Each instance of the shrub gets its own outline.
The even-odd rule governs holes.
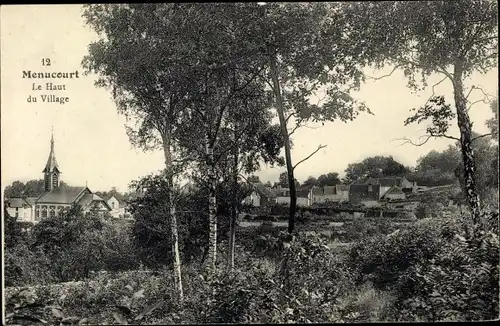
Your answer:
[[[390,218],[375,218],[371,219],[361,218],[356,218],[350,221],[346,221],[344,224],[344,240],[349,242],[353,241],[357,241],[378,235],[383,235],[388,234],[396,229]]]
[[[411,220],[415,220],[417,219],[416,214],[412,213],[414,212],[404,211],[400,211],[402,212],[398,212],[395,217],[396,220],[405,220],[403,221]]]
[[[24,242],[18,242],[15,246],[7,248],[6,257],[6,286],[45,284],[50,282],[78,280],[89,277],[92,271],[106,270],[111,271],[117,271],[137,268],[140,261],[130,238],[130,225],[104,219],[92,214],[84,215],[78,207],[74,207],[61,216],[44,219],[32,228],[32,232],[26,234]]]
[[[489,319],[498,317],[498,238],[497,234],[498,224],[493,223],[498,217],[498,213],[491,213],[482,220],[486,221],[479,227],[476,238],[468,238],[464,225],[468,219],[435,220],[420,222],[404,230],[386,237],[380,236],[363,241],[352,248],[350,255],[351,265],[356,271],[358,285],[368,281],[373,283],[376,288],[394,293],[396,297],[393,309],[393,319],[404,321],[474,320]]]
[[[4,278],[6,287],[23,286],[38,284],[45,284],[50,283],[56,280],[53,271],[53,262],[40,250],[31,250],[26,243],[21,243],[16,246],[8,248],[5,252],[4,259]]]

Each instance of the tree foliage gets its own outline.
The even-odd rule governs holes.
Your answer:
[[[350,163],[346,169],[345,172],[344,182],[348,184],[356,180],[370,177],[377,178],[388,176],[397,176],[402,177],[409,173],[409,168],[398,162],[391,156],[375,156],[373,157],[369,157],[358,163]]]
[[[366,28],[360,31],[367,39],[373,39],[373,35],[385,35],[383,45],[369,50],[374,52],[375,64],[379,67],[386,63],[401,68],[408,79],[408,86],[414,90],[426,87],[428,77],[435,72],[441,74],[444,78],[435,85],[447,80],[453,86],[455,112],[461,137],[454,137],[441,133],[449,124],[445,121],[451,117],[451,112],[439,97],[430,98],[438,104],[442,107],[436,110],[426,105],[410,121],[419,121],[418,115],[422,113],[427,117],[433,117],[435,125],[431,127],[427,140],[431,137],[443,137],[459,139],[462,156],[465,192],[468,203],[473,212],[473,219],[477,222],[480,212],[480,202],[476,182],[476,165],[474,152],[472,148],[472,124],[467,110],[473,105],[468,98],[471,91],[482,89],[473,85],[467,95],[464,83],[474,72],[486,73],[497,65],[498,49],[498,3],[490,0],[463,0],[453,2],[447,1],[417,1],[409,3],[395,2],[365,3],[355,3],[351,5],[352,15]],[[415,80],[419,74],[421,81]]]
[[[324,174],[319,176],[317,180],[320,187],[330,186],[334,186],[341,183],[338,173],[334,172],[329,172],[331,173]]]

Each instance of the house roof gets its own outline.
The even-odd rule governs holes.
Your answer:
[[[123,203],[125,201],[120,198],[120,197],[113,194],[109,194],[105,196],[101,196],[103,197],[101,198],[107,202],[112,198],[114,197],[119,203]]]
[[[380,184],[379,178],[373,178],[371,177],[367,179],[364,183],[364,184],[371,185],[375,185]]]
[[[28,205],[30,205],[22,198],[10,198],[5,200],[9,208],[22,208]]]
[[[59,187],[43,194],[38,198],[37,203],[46,203],[67,204],[72,204],[84,190],[89,189],[86,187],[75,187],[73,188]]]
[[[276,197],[283,196],[288,196],[289,194],[289,188],[272,188],[270,189]]]
[[[323,195],[323,188],[318,187],[314,186],[311,189],[313,195]]]
[[[361,185],[366,183],[364,182],[368,181],[363,178],[359,178],[357,179],[350,184],[353,185]]]
[[[386,177],[382,178],[379,178],[379,182],[381,186],[387,187],[388,186],[402,186],[403,180],[403,178],[401,177]]]
[[[259,182],[256,183],[252,183],[252,185],[254,188],[260,195],[271,199],[276,197],[272,190],[263,184]]]
[[[308,197],[308,193],[310,193],[306,190],[304,191],[297,191],[296,194],[297,198],[306,198]]]
[[[405,194],[400,187],[396,186],[393,186],[383,194],[383,198],[384,197],[389,194],[399,195],[403,195]]]
[[[309,191],[305,190],[300,190],[302,191],[296,191],[296,197],[299,198],[308,198]],[[288,197],[290,196],[290,192],[288,189],[285,191],[281,190],[283,191],[281,193],[276,196],[278,197]]]
[[[337,186],[336,184],[337,190],[338,191],[348,191],[349,189],[349,185],[339,184]]]
[[[337,186],[327,186],[323,187],[323,193],[326,195],[335,195],[337,194],[336,187]]]
[[[96,194],[89,193],[89,194],[84,195],[78,202],[78,204],[82,206],[84,208],[91,204],[93,202],[97,202],[95,201],[102,202],[110,211],[111,209],[105,200]]]
[[[379,199],[380,189],[380,185],[365,185],[367,184],[356,185],[352,184],[349,190],[349,194],[350,200],[354,201],[373,200],[377,200]],[[370,188],[371,186],[371,192],[370,190],[369,192]]]
[[[37,198],[38,197],[29,197],[25,199],[25,200],[29,205],[33,207],[35,205]]]
[[[335,195],[339,194],[340,191],[348,191],[349,189],[349,185],[337,184],[339,185],[333,186],[326,186],[322,188],[320,187],[313,187],[312,190],[312,194],[317,196],[326,195]]]

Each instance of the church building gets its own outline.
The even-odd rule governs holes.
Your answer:
[[[60,187],[60,176],[61,172],[56,159],[54,149],[54,140],[52,134],[51,141],[51,147],[47,163],[43,171],[44,175],[44,191],[35,201],[35,212],[34,221],[37,222],[44,218],[51,216],[57,216],[65,210],[70,208],[73,204],[79,205],[85,214],[91,211],[103,214],[111,211],[111,209],[104,199],[93,193],[87,186],[83,187]]]

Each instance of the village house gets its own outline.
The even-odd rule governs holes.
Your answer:
[[[396,186],[393,186],[387,190],[381,197],[381,200],[389,200],[387,201],[394,200],[402,200],[406,199],[406,195],[400,187]],[[381,186],[381,190],[385,188]]]
[[[374,185],[364,184],[351,184],[349,188],[349,203],[354,204],[362,204],[368,207],[376,207],[381,206],[380,199],[380,190],[381,188],[379,184]]]
[[[315,203],[335,202],[339,203],[341,202],[345,202],[349,201],[349,186],[340,184],[335,186],[315,187],[315,186],[311,188],[308,195],[309,199],[309,204],[311,205]]]
[[[125,216],[127,204],[122,200],[120,200],[114,195],[109,195],[105,197],[105,200],[109,207],[111,208],[110,215],[114,217],[115,218],[122,218]]]
[[[52,135],[51,142],[51,147],[47,163],[43,171],[44,175],[44,191],[35,201],[34,217],[33,222],[37,222],[44,218],[48,217],[57,216],[73,205],[79,205],[85,214],[91,211],[96,212],[101,215],[111,211],[111,209],[104,199],[93,193],[87,186],[83,187],[74,187],[68,188],[60,186],[60,176],[61,172],[56,159],[54,149],[54,140]]]
[[[290,205],[290,192],[289,188],[277,188],[279,189],[275,189],[276,201],[277,204],[281,204]],[[296,202],[297,206],[303,206],[301,207],[310,206],[309,191],[305,190],[306,191],[296,191],[296,196],[297,200]]]
[[[259,182],[255,183],[250,183],[251,187],[252,187],[252,191],[249,196],[246,197],[242,202],[243,204],[250,205],[256,207],[265,206],[270,204],[275,203],[276,198],[275,194],[271,190],[271,189]]]
[[[35,207],[35,202],[36,198],[30,197],[28,198],[5,198],[4,202],[8,213],[11,217],[16,217],[18,221],[28,222],[32,222],[34,217]]]
[[[381,197],[386,194],[388,190],[395,186],[401,189],[405,193],[415,193],[417,189],[417,183],[408,181],[405,177],[398,177],[388,176],[390,177],[374,178],[370,178],[363,184],[369,184],[373,185],[380,184],[380,189]]]

